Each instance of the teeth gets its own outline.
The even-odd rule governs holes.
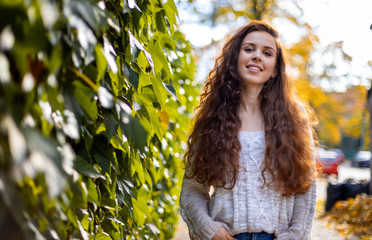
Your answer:
[[[262,70],[257,67],[251,66],[250,65],[249,69],[256,70],[257,70],[261,71]]]

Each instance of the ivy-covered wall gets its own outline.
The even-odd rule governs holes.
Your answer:
[[[195,68],[191,52],[191,46],[177,29],[177,9],[173,0],[164,1],[158,0],[0,0],[0,239],[171,239],[178,216],[178,198],[181,174],[180,159],[185,149],[187,133],[200,89],[193,80]]]

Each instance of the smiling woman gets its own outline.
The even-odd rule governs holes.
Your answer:
[[[188,140],[188,150],[185,156],[186,168],[180,199],[180,209],[182,217],[188,225],[191,239],[265,239],[294,240],[309,239],[311,224],[315,208],[315,191],[312,118],[312,113],[305,103],[300,103],[294,95],[290,80],[286,73],[286,64],[282,46],[278,40],[278,32],[268,24],[260,21],[254,21],[237,30],[225,44],[207,81],[202,94],[193,129]]]

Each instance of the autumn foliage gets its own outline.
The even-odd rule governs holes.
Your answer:
[[[359,237],[363,240],[367,240],[371,239],[372,233],[372,197],[365,194],[360,194],[362,195],[357,195],[355,199],[351,198],[345,201],[338,201],[331,210],[323,215],[323,218],[326,218],[335,229],[341,234],[346,236],[350,235],[354,235]]]

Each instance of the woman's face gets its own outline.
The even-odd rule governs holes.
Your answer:
[[[240,50],[238,58],[238,73],[241,79],[242,83],[245,87],[251,87],[255,86],[262,87],[265,82],[271,77],[275,77],[277,73],[276,70],[277,46],[275,40],[273,36],[266,32],[260,31],[255,31],[250,33],[243,39]]]

